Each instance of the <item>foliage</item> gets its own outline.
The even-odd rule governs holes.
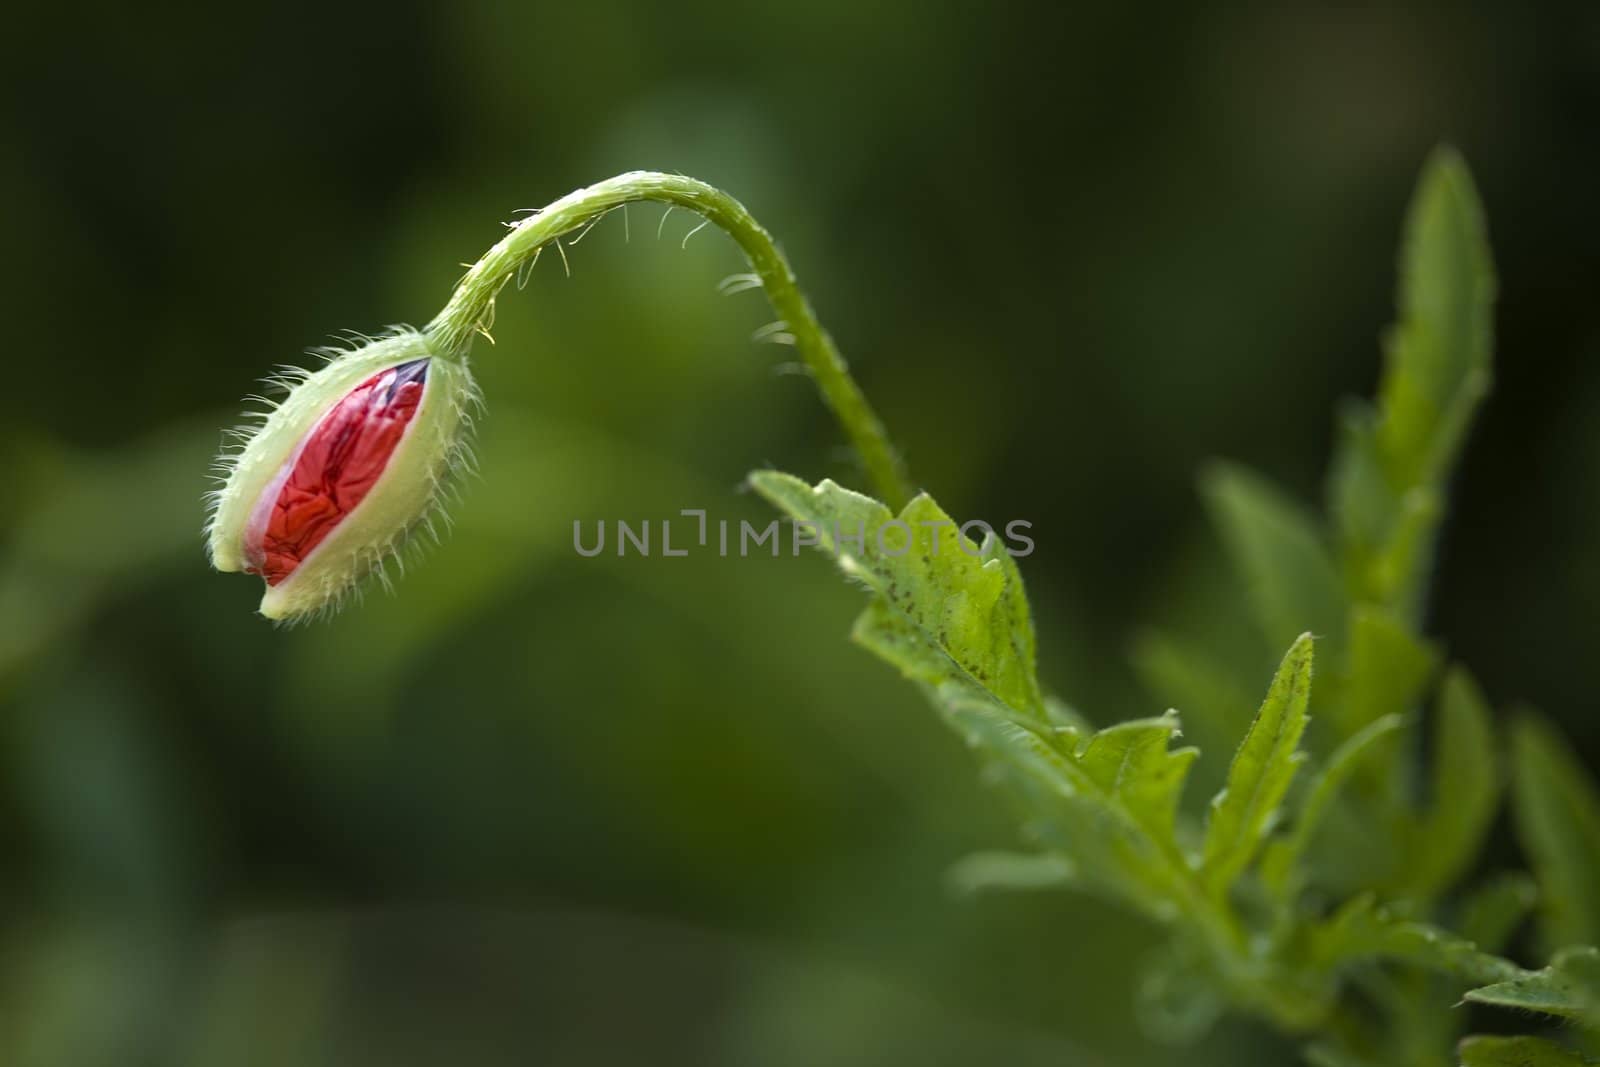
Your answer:
[[[1378,1065],[1452,1062],[1462,1013],[1450,1009],[1463,996],[1600,1026],[1600,956],[1572,943],[1600,941],[1600,808],[1593,787],[1544,726],[1526,718],[1512,731],[1518,822],[1538,881],[1540,925],[1549,948],[1562,948],[1548,968],[1530,972],[1498,955],[1534,900],[1528,878],[1513,873],[1465,887],[1502,796],[1495,718],[1475,682],[1422,632],[1424,599],[1450,476],[1489,382],[1494,281],[1480,209],[1464,164],[1447,149],[1428,162],[1410,211],[1400,261],[1399,322],[1389,333],[1377,402],[1347,408],[1329,478],[1327,519],[1319,519],[1252,471],[1215,464],[1201,480],[1205,498],[1267,648],[1287,648],[1201,825],[1182,808],[1184,785],[1198,750],[1181,746],[1178,711],[1094,730],[1047,694],[1037,675],[1033,621],[1016,561],[992,530],[975,542],[926,494],[895,514],[878,501],[825,481],[815,486],[771,470],[751,475],[753,488],[816,537],[871,598],[852,636],[911,680],[978,755],[985,774],[1016,806],[1025,853],[974,856],[954,876],[963,888],[1071,886],[1121,902],[1170,930],[1170,948],[1145,982],[1152,1030],[1176,1038],[1195,1036],[1225,1007],[1260,1016],[1306,1038],[1313,1063]],[[1179,635],[1156,634],[1141,657],[1153,687],[1213,705],[1252,687]],[[1468,1063],[1577,1062],[1573,1053],[1528,1039],[1473,1039],[1460,1052]],[[1420,759],[1421,709],[1431,703],[1431,756]]]
[[[1500,1037],[1476,1036],[1464,1040],[1458,1049],[1463,1067],[1582,1067],[1593,1062],[1574,1051],[1553,1042],[1530,1036]]]

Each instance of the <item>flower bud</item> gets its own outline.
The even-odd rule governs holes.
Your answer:
[[[259,574],[267,581],[260,612],[271,619],[296,619],[334,606],[366,576],[381,567],[438,504],[448,476],[465,455],[465,436],[478,395],[464,358],[435,355],[423,334],[406,330],[338,355],[322,369],[304,376],[246,438],[242,448],[218,460],[226,482],[213,496],[208,535],[212,564],[219,570]]]

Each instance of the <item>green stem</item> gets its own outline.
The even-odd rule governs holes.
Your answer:
[[[913,495],[907,474],[880,421],[846,367],[846,363],[799,288],[790,265],[769,234],[736,199],[708,184],[678,175],[642,171],[623,174],[565,195],[518,225],[469,269],[443,310],[426,328],[427,336],[445,356],[464,356],[477,332],[485,332],[492,319],[495,299],[502,287],[549,244],[618,207],[637,201],[655,201],[686,209],[726,232],[741,247],[828,406],[857,450],[875,492],[897,512]]]

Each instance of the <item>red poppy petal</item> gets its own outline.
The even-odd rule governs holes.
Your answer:
[[[281,582],[359,505],[379,479],[419,407],[426,384],[428,359],[422,359],[384,370],[361,383],[331,408],[308,434],[272,505],[258,550],[251,553],[251,572],[263,575],[270,586]]]

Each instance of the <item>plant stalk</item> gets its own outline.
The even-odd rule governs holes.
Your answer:
[[[498,292],[546,247],[564,235],[598,220],[603,214],[632,202],[655,201],[686,209],[727,233],[742,249],[824,399],[858,454],[875,493],[897,513],[913,496],[907,473],[881,422],[850,373],[846,363],[800,289],[788,261],[769,234],[736,199],[715,187],[691,178],[663,173],[639,171],[619,175],[567,194],[518,224],[467,271],[446,305],[424,331],[435,348],[449,359],[465,356],[476,333],[488,333]]]

